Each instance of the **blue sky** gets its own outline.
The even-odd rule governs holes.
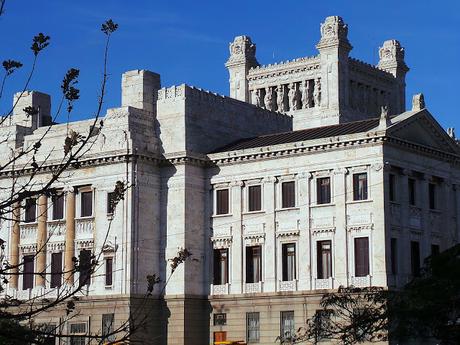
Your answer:
[[[424,92],[428,109],[444,127],[455,126],[460,134],[460,113],[457,101],[460,97],[458,82],[460,78],[460,0],[384,1],[299,1],[289,0],[277,1],[241,0],[225,1],[135,1],[63,1],[42,1],[39,6],[32,0],[6,0],[6,14],[0,18],[0,29],[3,34],[0,55],[0,60],[10,58],[22,61],[25,65],[22,71],[9,80],[0,103],[0,113],[5,113],[12,101],[12,94],[21,88],[32,58],[29,47],[33,36],[40,31],[51,36],[51,45],[41,58],[30,88],[51,94],[55,105],[59,96],[61,80],[67,69],[72,67],[81,69],[80,83],[81,97],[75,108],[73,119],[90,118],[95,112],[102,70],[103,36],[99,29],[104,19],[111,18],[120,25],[110,46],[108,94],[105,103],[106,108],[119,107],[121,73],[131,69],[147,69],[160,73],[163,86],[185,83],[227,95],[228,91],[228,75],[224,65],[228,55],[228,43],[237,35],[248,34],[256,44],[258,61],[263,64],[317,54],[315,46],[319,38],[319,26],[327,15],[340,15],[349,26],[349,38],[354,48],[350,55],[373,64],[378,63],[378,48],[386,39],[398,39],[406,49],[406,62],[411,69],[407,77],[407,106],[413,93]]]

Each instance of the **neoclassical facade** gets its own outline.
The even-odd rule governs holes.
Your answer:
[[[5,293],[23,299],[45,293],[49,299],[81,279],[88,283],[80,295],[78,316],[62,325],[64,331],[83,336],[125,321],[130,313],[141,311],[148,315],[146,327],[133,336],[153,344],[201,344],[224,339],[271,345],[279,335],[291,333],[315,313],[322,294],[341,285],[398,287],[419,273],[423,258],[457,243],[460,232],[459,149],[451,131],[448,136],[425,107],[423,95],[415,95],[411,109],[406,111],[404,50],[396,39],[383,42],[377,67],[349,57],[348,27],[340,17],[327,17],[322,25],[317,56],[263,66],[257,62],[255,45],[248,36],[238,36],[230,45],[230,56],[226,64],[230,75],[230,98],[185,85],[162,87],[159,74],[143,70],[128,71],[122,77],[122,107],[107,110],[100,134],[91,130],[94,120],[52,125],[42,144],[48,149],[35,158],[44,162],[35,178],[43,183],[63,159],[62,145],[69,129],[91,137],[91,147],[80,160],[81,167],[68,169],[53,187],[60,192],[55,196],[25,200],[22,208],[1,224],[0,234],[12,262],[25,262],[22,273],[11,280]],[[2,161],[13,151],[29,147],[47,131],[51,116],[49,96],[37,91],[23,94],[9,123],[0,128]],[[18,162],[24,173],[16,178],[6,169],[0,175],[2,198],[7,198],[10,185],[25,183],[32,172],[26,156]],[[91,254],[99,255],[97,271],[91,276],[60,274],[73,266],[72,257],[87,261]],[[112,209],[110,200],[117,180],[129,186],[124,199]],[[171,259],[184,247],[193,255],[171,275]],[[143,298],[147,285],[146,276],[156,274],[162,281],[148,300]],[[58,310],[44,314],[37,322],[59,324],[63,313]],[[30,118],[22,110],[29,105],[41,110]],[[30,276],[29,272],[49,272],[48,279]]]

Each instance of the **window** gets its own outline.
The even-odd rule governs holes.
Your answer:
[[[35,222],[36,220],[36,199],[32,198],[29,198],[25,200],[25,217],[24,221],[27,223]]]
[[[87,191],[85,192],[81,192],[81,217],[88,217],[92,216],[93,195],[92,191]]]
[[[50,287],[52,288],[59,287],[61,286],[62,278],[62,252],[57,252],[59,253],[52,253],[51,256],[51,278]]]
[[[369,275],[369,241],[368,237],[360,237],[354,239],[354,244],[355,266],[355,277],[361,277]]]
[[[259,211],[262,209],[261,200],[261,185],[256,185],[252,186],[248,186],[248,211],[250,212],[255,211]]]
[[[86,333],[86,323],[73,323],[75,324],[70,324],[70,336],[71,334],[70,341],[70,345],[86,345],[86,341],[85,337]]]
[[[56,328],[57,328],[56,324],[55,324],[50,323],[42,325],[42,326],[38,328],[47,334],[42,337],[44,338],[40,344],[45,345],[55,345],[56,343]]]
[[[296,279],[296,260],[295,243],[287,243],[282,245],[282,281],[292,281]]]
[[[108,341],[111,342],[115,340],[115,334],[111,334],[114,333],[114,315],[113,313],[111,314],[103,314],[102,317],[102,335],[103,339]]]
[[[258,282],[262,280],[261,274],[262,270],[261,250],[261,246],[253,246],[249,247],[246,247],[246,283],[254,283]]]
[[[108,286],[112,286],[113,282],[113,259],[112,257],[109,257],[105,258],[105,285]]]
[[[367,177],[367,173],[359,173],[353,175],[353,200],[367,200],[368,198],[368,190]]]
[[[282,311],[281,314],[281,320],[280,335],[282,339],[288,339],[294,336],[295,334],[294,313],[294,311]]]
[[[397,256],[398,258],[397,249],[397,239],[395,238],[391,238],[390,245],[391,265],[391,272],[394,276],[395,275],[398,273],[397,264]]]
[[[52,220],[59,220],[64,218],[64,194],[60,193],[61,194],[53,195],[52,198]]]
[[[290,181],[288,182],[284,182],[281,184],[282,194],[282,208],[288,208],[295,207],[295,183],[294,181]]]
[[[108,192],[107,195],[107,213],[108,215],[112,215],[114,213],[115,207],[115,192]]]
[[[436,185],[432,183],[429,183],[428,187],[429,195],[429,208],[432,209],[436,209]]]
[[[396,201],[396,177],[394,174],[390,174],[389,177],[389,200],[393,202]]]
[[[317,241],[317,279],[326,279],[332,277],[332,246],[330,240],[323,241]]]
[[[226,313],[217,313],[213,315],[213,325],[216,326],[222,326],[227,324]]]
[[[80,253],[79,258],[80,272],[79,279],[79,283],[81,286],[86,285],[90,286],[91,270],[91,251],[89,250],[81,250]]]
[[[214,249],[214,276],[213,285],[222,285],[228,283],[228,249]]]
[[[416,184],[415,186],[416,181],[414,179],[410,178],[408,180],[409,205],[416,205]]]
[[[432,244],[431,247],[431,254],[432,256],[436,256],[440,253],[440,249],[439,245],[436,244]]]
[[[420,275],[420,252],[419,243],[415,241],[411,241],[411,272],[414,277],[416,277]]]
[[[23,263],[24,267],[23,272],[24,272],[23,277],[23,290],[25,290],[33,288],[34,272],[34,255],[27,255],[23,257]]]
[[[229,212],[229,190],[227,189],[221,189],[216,191],[216,214],[219,215],[224,214],[228,214]]]
[[[246,330],[247,338],[247,343],[255,343],[259,342],[260,338],[260,328],[259,313],[257,312],[248,312],[250,313],[246,313],[246,326],[247,332]]]
[[[327,204],[331,202],[331,192],[330,181],[330,177],[326,177],[322,178],[318,178],[317,181],[317,203],[320,204]]]

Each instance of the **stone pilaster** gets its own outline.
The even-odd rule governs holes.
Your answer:
[[[336,231],[333,246],[334,270],[333,274],[334,280],[334,287],[341,285],[347,285],[347,280],[350,274],[349,267],[349,260],[350,262],[349,251],[350,247],[349,238],[347,230],[346,213],[346,195],[347,191],[346,184],[346,178],[348,170],[344,168],[336,168],[334,172],[333,190],[330,192],[333,196],[333,202],[335,205],[335,225]],[[337,260],[337,258],[346,258],[346,260]]]
[[[300,219],[299,252],[299,267],[303,267],[299,271],[299,290],[308,290],[312,288],[311,282],[312,278],[311,255],[311,249],[310,220],[310,185],[311,173],[303,172],[297,175],[297,200],[296,205],[300,211]]]
[[[9,285],[11,288],[18,289],[18,274],[19,254],[20,232],[20,206],[17,202],[13,205],[12,216],[12,228],[10,248],[10,263],[12,267],[11,272],[12,274],[9,281]]]
[[[237,181],[231,184],[231,205],[234,222],[234,226],[232,234],[232,243],[230,255],[230,287],[231,293],[242,293],[243,275],[243,244],[242,237],[243,239],[242,218],[242,187],[243,185],[241,181]]]
[[[41,195],[38,199],[38,217],[37,240],[37,253],[36,258],[37,262],[36,267],[36,272],[39,273],[36,277],[36,286],[44,287],[46,279],[45,280],[46,264],[46,252],[47,230],[47,198],[45,195]]]
[[[276,291],[276,284],[277,280],[276,273],[276,265],[274,264],[276,256],[276,240],[275,215],[276,217],[275,208],[275,178],[270,177],[263,180],[264,192],[264,204],[266,213],[265,228],[265,236],[264,250],[262,255],[263,261],[263,269],[264,273],[263,278],[264,282],[263,291]]]
[[[74,281],[74,277],[73,272],[74,267],[73,258],[75,254],[75,193],[72,189],[66,192],[66,228],[65,241],[64,268],[64,277],[65,281],[68,285],[72,285]]]

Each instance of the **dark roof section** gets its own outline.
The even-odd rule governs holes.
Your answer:
[[[275,145],[331,137],[357,133],[366,132],[378,126],[379,124],[379,118],[350,122],[341,124],[326,126],[288,132],[266,135],[250,138],[242,139],[220,148],[212,152],[213,153],[230,151],[248,149]]]

